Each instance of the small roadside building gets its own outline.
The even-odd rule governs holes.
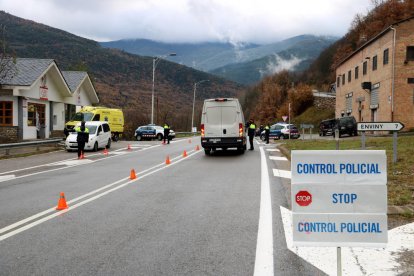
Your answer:
[[[352,115],[360,122],[400,121],[405,125],[405,131],[414,128],[414,16],[394,24],[385,29],[339,63],[336,69],[336,117],[348,116]]]
[[[52,59],[17,58],[14,62],[10,60],[2,62],[10,62],[9,66],[6,66],[8,71],[0,79],[0,143],[14,142],[23,140],[40,139],[55,137],[64,137],[63,131],[65,123],[75,112],[77,106],[98,104],[99,100],[94,87],[87,73],[70,71],[66,72],[60,71],[56,62]]]

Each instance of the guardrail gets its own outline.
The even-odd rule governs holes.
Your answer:
[[[14,143],[0,144],[0,150],[4,150],[5,152],[5,156],[10,155],[10,149],[23,148],[32,146],[36,146],[36,151],[40,151],[40,146],[50,144],[56,144],[56,146],[59,146],[59,143],[64,141],[62,136],[62,138],[57,138],[42,140],[29,141]]]

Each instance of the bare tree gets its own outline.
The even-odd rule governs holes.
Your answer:
[[[0,25],[1,30],[0,41],[1,48],[0,59],[0,85],[12,77],[13,72],[16,70],[16,58],[12,55],[8,54],[6,44],[5,34],[6,26],[2,25]]]

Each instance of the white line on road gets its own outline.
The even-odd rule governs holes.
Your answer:
[[[0,182],[1,182],[13,179],[15,178],[15,175],[13,174],[9,175],[0,175]]]
[[[0,241],[4,240],[19,233],[29,229],[44,222],[54,218],[59,215],[70,211],[110,193],[128,185],[129,184],[157,172],[179,163],[180,162],[200,152],[202,151],[189,151],[187,157],[182,157],[181,155],[171,159],[171,161],[178,160],[168,165],[164,163],[159,164],[142,172],[137,179],[131,180],[125,183],[103,192],[69,207],[69,209],[62,210],[42,218],[29,224],[0,236]],[[2,233],[15,228],[26,223],[49,213],[55,210],[55,206],[51,208],[46,210],[20,221],[6,227],[0,229],[0,233]],[[126,177],[93,191],[86,194],[75,199],[68,201],[67,204],[72,203],[110,187],[118,184],[130,178]],[[144,174],[143,173],[148,171],[153,170],[149,172]],[[159,167],[159,168],[154,170],[152,169]],[[159,166],[165,165],[162,167]]]
[[[271,152],[280,152],[280,150],[278,149],[272,148],[270,149],[266,149],[266,151]]]
[[[273,174],[275,177],[279,177],[291,179],[291,171],[275,169],[273,169]]]
[[[269,156],[270,161],[271,160],[283,161],[287,161],[289,160],[285,157],[281,156]]]
[[[260,211],[258,231],[256,253],[254,272],[254,276],[274,275],[273,252],[273,240],[272,217],[272,211],[270,191],[270,184],[268,170],[265,153],[263,147],[260,147],[261,159],[261,192]]]

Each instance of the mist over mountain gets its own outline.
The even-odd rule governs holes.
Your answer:
[[[240,43],[236,44],[228,43],[210,42],[193,44],[187,43],[166,43],[153,41],[144,39],[124,40],[99,43],[104,47],[119,49],[126,52],[147,56],[161,56],[170,53],[176,53],[177,55],[173,57],[166,57],[166,59],[200,70],[212,73],[243,84],[251,84],[257,82],[264,76],[277,72],[276,68],[299,70],[304,70],[309,65],[310,61],[316,59],[320,52],[338,39],[335,37],[307,35],[300,35],[278,42],[270,44],[262,45],[247,43]],[[296,66],[286,66],[289,64],[295,64]]]

